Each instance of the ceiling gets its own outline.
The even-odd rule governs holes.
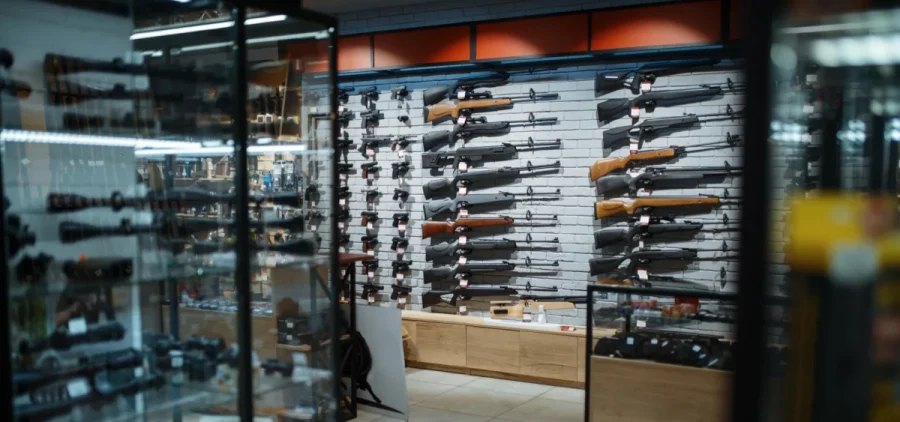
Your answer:
[[[388,7],[412,5],[434,2],[438,0],[302,0],[303,6],[310,9],[330,14],[346,13],[347,12],[372,9]]]

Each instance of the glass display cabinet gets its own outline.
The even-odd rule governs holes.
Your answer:
[[[348,411],[337,374],[339,350],[349,323],[338,306],[338,249],[334,240],[337,124],[335,124],[336,26],[334,19],[276,1],[130,1],[125,15],[108,16],[73,5],[51,5],[20,0],[37,15],[50,9],[70,16],[72,28],[57,24],[50,33],[60,38],[35,53],[34,43],[0,45],[3,126],[0,132],[3,253],[8,319],[2,337],[10,354],[3,365],[12,390],[6,409],[8,420],[180,420],[202,415],[232,415],[249,422],[254,416],[335,422]],[[286,56],[281,44],[302,42],[309,47]],[[103,16],[102,38],[83,27]]]

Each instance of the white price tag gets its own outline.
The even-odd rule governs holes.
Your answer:
[[[635,140],[631,140],[629,146],[629,152],[632,154],[637,153],[639,150],[639,144],[640,143]]]
[[[467,236],[465,235],[460,235],[458,242],[459,245],[466,245],[467,243]]]
[[[375,296],[373,295],[369,295],[367,299],[369,304],[374,304],[375,302]]]
[[[401,282],[403,281],[405,277],[404,273],[400,272],[398,272],[396,276],[396,281]]]
[[[803,106],[803,113],[808,114],[812,113],[816,110],[815,109],[813,105],[811,105],[807,104]]]
[[[651,82],[647,81],[642,81],[640,85],[642,94],[643,93],[647,93],[651,91],[652,90],[652,86]]]
[[[407,301],[407,300],[406,296],[399,296],[398,299],[398,304],[403,305],[405,305]]]
[[[468,164],[465,162],[460,162],[458,166],[459,173],[460,172],[466,172],[468,169]]]
[[[528,313],[524,314],[523,315],[523,322],[532,322],[532,314]]]
[[[458,90],[460,91],[457,91],[457,99],[460,100],[465,100],[466,96],[466,92],[462,90]]]
[[[466,186],[460,186],[458,189],[458,196],[462,196],[466,195],[468,190]]]
[[[309,231],[315,232],[317,231],[317,227],[319,226],[316,225],[310,225],[309,229],[311,230]]]
[[[343,113],[345,109],[345,107],[343,105],[339,105],[338,109],[338,113],[340,114],[344,114]]]
[[[372,222],[367,222],[366,226],[366,230],[368,231],[372,231],[374,228],[374,223]]]
[[[375,252],[374,248],[367,250],[367,255],[371,256],[375,256]]]
[[[343,230],[345,227],[345,223],[343,221],[339,221],[338,224],[338,226],[339,230]]]
[[[637,320],[636,322],[636,326],[639,328],[645,328],[647,324],[646,325],[646,321],[642,320]]]
[[[293,322],[286,322],[286,324],[287,328],[292,329],[294,325]]]
[[[467,209],[463,208],[459,210],[459,214],[458,217],[460,218],[464,218],[468,217],[469,214]]]
[[[86,332],[87,326],[86,322],[84,318],[77,318],[71,319],[68,323],[68,334],[72,335],[73,334],[81,334]]]
[[[367,147],[366,150],[366,157],[371,158],[375,155],[375,151],[374,148],[370,147]]]
[[[638,278],[641,280],[647,280],[648,278],[648,271],[645,269],[639,268],[638,270],[637,268]]]
[[[407,224],[405,223],[399,223],[398,226],[398,230],[401,234],[406,232],[407,228]]]
[[[459,287],[462,288],[467,288],[468,286],[468,279],[466,278],[463,278],[459,279]]]
[[[405,253],[405,248],[403,247],[398,247],[397,250],[397,254],[400,255],[404,255]]]
[[[339,206],[344,207],[342,206],[346,206],[347,202],[345,198],[340,198],[339,201]]]
[[[457,120],[457,125],[462,126],[465,124],[467,119],[465,115],[460,115]]]
[[[398,157],[402,159],[403,158],[405,158],[406,154],[406,150],[402,148],[397,151],[398,153]]]
[[[626,340],[626,344],[629,345],[633,345],[634,343],[634,338],[632,337],[627,337]]]
[[[642,240],[640,240],[638,246],[639,249],[643,250],[644,248],[644,241]]]
[[[348,180],[348,175],[346,174],[339,174],[339,180],[342,182],[346,182],[347,178]]]
[[[642,215],[640,218],[640,225],[645,226],[649,225],[650,220],[650,216],[648,215]]]
[[[173,356],[171,360],[171,366],[174,368],[179,368],[183,367],[183,357],[181,356]]]
[[[372,181],[374,181],[375,177],[375,173],[373,172],[367,172],[367,177],[366,179],[371,182]]]
[[[367,278],[370,280],[374,279],[375,275],[375,274],[374,270],[369,270],[367,273]]]
[[[84,378],[71,381],[66,386],[68,394],[70,398],[76,398],[81,397],[88,394],[91,390],[86,380]]]
[[[293,336],[291,334],[287,334],[286,336],[286,340],[290,341],[293,340]]]
[[[466,313],[467,311],[467,307],[465,306],[459,306],[459,313]]]
[[[467,257],[465,256],[460,256],[458,260],[458,264],[461,265],[465,265],[467,261]]]
[[[640,107],[638,107],[632,106],[630,112],[630,116],[632,119],[636,119],[640,117]]]
[[[692,347],[692,350],[695,352],[699,352],[701,349],[702,348],[698,345],[696,345]]]

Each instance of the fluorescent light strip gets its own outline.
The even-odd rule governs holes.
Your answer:
[[[135,154],[138,157],[149,157],[170,155],[193,156],[217,156],[231,154],[235,152],[234,147],[228,146],[201,148],[195,147],[190,148],[170,149],[152,149],[136,151]],[[261,155],[271,153],[295,153],[307,151],[306,145],[255,145],[248,147],[248,155]]]
[[[164,29],[135,33],[130,36],[130,40],[136,40],[154,38],[175,35],[198,32],[229,28],[235,25],[233,21],[220,22]],[[287,19],[287,15],[274,15],[245,19],[245,25],[251,25],[283,21]]]
[[[151,139],[88,135],[61,133],[15,130],[1,130],[0,135],[0,141],[5,142],[38,143],[106,146],[129,147],[138,149],[151,148],[193,148],[197,146],[197,142],[173,141]]]

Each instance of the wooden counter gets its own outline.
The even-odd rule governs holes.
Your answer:
[[[403,325],[409,333],[408,366],[465,373],[475,375],[517,380],[572,387],[584,387],[584,356],[586,333],[584,326],[572,332],[554,331],[521,325],[499,325],[484,321],[484,317],[464,316],[415,311],[402,311]],[[594,333],[594,338],[615,334],[615,330],[597,329]]]

